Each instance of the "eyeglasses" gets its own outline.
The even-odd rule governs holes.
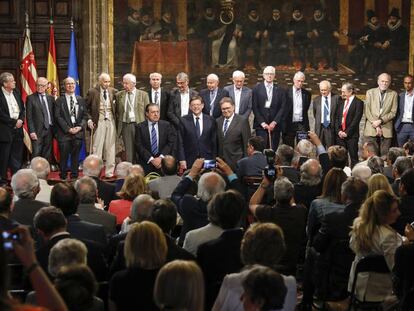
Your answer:
[[[37,84],[38,87],[46,87],[49,85],[47,84]]]

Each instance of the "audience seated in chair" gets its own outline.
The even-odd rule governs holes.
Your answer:
[[[48,203],[50,203],[50,196],[51,190],[53,187],[48,184],[47,181],[50,171],[50,166],[49,162],[45,159],[41,157],[35,157],[31,160],[30,167],[38,178],[40,190],[36,197],[36,200]]]

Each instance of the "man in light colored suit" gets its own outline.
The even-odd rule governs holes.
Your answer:
[[[319,83],[320,94],[322,95],[316,97],[313,101],[313,112],[315,120],[315,133],[317,134],[325,148],[332,146],[335,142],[335,129],[336,111],[338,106],[341,99],[338,95],[331,93],[331,84],[328,80],[324,80]]]
[[[233,85],[229,85],[223,88],[225,90],[228,92],[229,96],[233,101],[235,105],[235,113],[240,115],[247,119],[248,119],[252,110],[252,90],[244,85],[245,75],[242,71],[234,71],[232,75]]]
[[[398,112],[395,123],[395,128],[397,136],[398,144],[401,148],[409,140],[414,141],[414,109],[413,105],[414,93],[414,77],[411,75],[407,75],[403,78],[405,91],[399,94],[398,108]]]
[[[218,148],[218,156],[223,159],[231,167],[233,171],[236,171],[237,165],[237,161],[247,156],[247,144],[251,134],[250,128],[248,120],[237,114],[235,114],[235,105],[232,99],[228,97],[225,97],[221,100],[220,105],[222,112],[222,116],[216,120],[217,124]]]
[[[396,115],[398,103],[398,97],[397,93],[389,88],[391,81],[391,76],[387,73],[383,73],[378,76],[378,88],[369,89],[366,94],[364,112],[366,119],[364,130],[364,134],[366,141],[372,141],[377,142],[380,147],[380,155],[385,157],[390,147],[393,134],[393,120]]]
[[[126,153],[126,161],[133,163],[136,163],[135,155],[136,153],[134,145],[135,135],[135,125],[145,121],[145,108],[149,103],[148,93],[140,90],[136,89],[136,79],[135,75],[129,73],[123,76],[123,85],[124,89],[116,94],[117,116],[117,130],[118,136],[122,135]]]
[[[98,85],[88,91],[86,101],[87,107],[94,125],[93,146],[90,152],[97,155],[101,158],[105,158],[105,177],[111,177],[114,175],[115,161],[115,148],[116,136],[115,115],[116,109],[114,96],[117,90],[111,87],[110,88],[111,79],[108,73],[101,73],[98,79]]]

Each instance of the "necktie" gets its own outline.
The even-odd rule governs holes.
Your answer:
[[[225,137],[228,127],[229,120],[227,119],[225,119],[223,131],[223,134]]]
[[[380,91],[380,109],[384,108],[383,107],[384,99],[386,91],[384,90],[385,91]]]
[[[201,135],[201,132],[199,120],[199,117],[196,117],[196,125],[195,123],[196,129],[196,133],[198,139]]]
[[[72,123],[75,124],[76,116],[75,106],[74,103],[73,96],[70,96],[70,114],[72,119]]]
[[[346,129],[346,119],[349,108],[349,99],[346,99],[345,106],[344,106],[342,122],[341,126],[343,131],[347,130]]]
[[[154,99],[154,103],[158,104],[158,100],[159,96],[158,95],[158,91],[155,91]]]
[[[133,96],[132,92],[128,92],[128,100],[126,110],[126,119],[128,123],[128,119],[131,122],[132,121],[130,117],[132,110],[132,94]]]
[[[327,96],[325,96],[324,99],[325,99],[324,103],[323,118],[323,125],[326,129],[329,126],[330,122],[328,121],[328,117],[330,113],[329,109],[329,105]]]
[[[272,86],[273,85],[269,84],[267,86],[267,96],[269,101],[271,100],[272,96]]]
[[[211,104],[214,98],[214,91],[210,91],[210,102]]]
[[[151,136],[151,151],[153,156],[157,155],[158,153],[158,146],[156,130],[155,128],[156,122],[154,122],[152,123]]]
[[[105,100],[106,102],[107,98],[107,92],[105,89],[103,92],[103,97]]]
[[[41,95],[42,101],[42,108],[44,116],[44,126],[47,130],[48,129],[51,123],[51,120],[49,111],[48,107],[47,102],[45,99],[45,95],[43,94]]]

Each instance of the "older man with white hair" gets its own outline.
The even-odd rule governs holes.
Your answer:
[[[222,88],[227,91],[229,95],[228,96],[232,98],[235,105],[235,113],[240,115],[247,119],[248,119],[252,110],[252,90],[246,86],[244,86],[245,76],[244,72],[237,70],[232,73],[233,85],[229,85]]]
[[[162,77],[161,73],[154,72],[149,75],[149,82],[151,87],[148,92],[148,95],[151,103],[155,103],[159,106],[160,116],[160,120],[167,120],[167,115],[168,105],[170,98],[170,93],[165,90],[165,89],[161,87],[162,81]]]
[[[136,154],[134,142],[135,138],[135,125],[144,121],[145,119],[145,107],[150,103],[148,95],[146,92],[136,89],[136,79],[135,75],[128,73],[123,76],[123,85],[124,89],[115,95],[117,110],[117,130],[118,136],[122,136],[125,148],[126,156],[126,161],[133,163],[136,163],[135,154]]]
[[[37,177],[39,181],[40,190],[35,199],[44,202],[50,203],[50,196],[53,186],[51,186],[47,183],[47,179],[50,172],[50,165],[48,161],[44,158],[40,157],[35,157],[31,160],[30,167],[33,171]]]
[[[37,211],[41,208],[49,205],[48,203],[39,201],[35,199],[40,190],[39,185],[39,181],[32,169],[22,169],[12,176],[11,184],[14,194],[19,199],[14,203],[14,207],[11,214],[11,219],[15,220],[21,224],[29,226],[33,226],[33,218]]]
[[[220,101],[223,97],[228,97],[229,95],[227,90],[219,88],[219,78],[216,74],[212,73],[207,76],[206,81],[207,88],[200,91],[199,95],[202,97],[204,104],[203,113],[211,116],[216,119],[221,116]]]
[[[115,103],[115,93],[118,91],[110,86],[111,79],[108,73],[101,73],[98,78],[98,85],[95,87],[90,89],[87,94],[86,103],[94,125],[94,133],[91,153],[93,153],[105,159],[105,177],[111,177],[114,175],[115,161],[115,147],[116,137],[115,114],[116,110]]]
[[[366,165],[357,165],[352,169],[351,176],[352,176],[361,180],[367,184],[368,184],[368,181],[372,174],[371,169]]]

